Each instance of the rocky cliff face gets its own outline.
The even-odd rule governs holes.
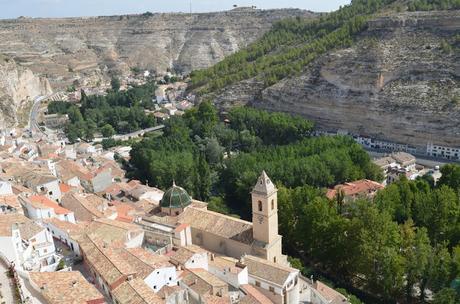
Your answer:
[[[423,147],[430,141],[438,144],[450,146],[460,146],[460,59],[459,48],[460,12],[405,13],[376,19],[370,22],[368,30],[358,37],[355,45],[351,48],[334,51],[322,57],[312,65],[300,76],[285,80],[260,92],[257,85],[252,86],[246,82],[226,89],[216,100],[227,105],[237,101],[249,103],[261,108],[299,114],[315,121],[320,129],[327,130],[344,129],[354,133],[391,141],[411,144],[418,147]],[[446,47],[445,41],[452,49]]]
[[[41,95],[46,95],[52,93],[51,87],[47,79],[42,77],[38,77],[30,70],[20,66],[11,58],[0,55],[0,129],[26,123],[28,116],[27,110],[31,104],[34,97]]]
[[[76,79],[96,81],[109,71],[123,73],[129,71],[130,67],[147,68],[162,72],[169,68],[181,70],[198,69],[208,67],[252,42],[268,31],[273,23],[281,18],[300,16],[315,16],[310,12],[298,10],[265,10],[239,9],[234,11],[200,14],[155,14],[151,16],[136,15],[104,17],[52,19],[21,19],[0,21],[0,52],[14,57],[17,62],[29,68],[35,73],[47,76],[54,87],[69,83]]]

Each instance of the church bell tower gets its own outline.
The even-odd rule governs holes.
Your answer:
[[[265,171],[263,171],[252,191],[252,212],[253,216],[252,220],[253,224],[253,236],[255,240],[269,244],[273,243],[279,239],[278,230],[277,188],[275,186],[267,175]]]

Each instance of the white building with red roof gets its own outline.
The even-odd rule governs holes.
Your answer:
[[[26,215],[27,216],[32,219],[37,220],[56,218],[62,221],[66,221],[68,222],[75,223],[75,217],[73,212],[65,208],[54,202],[45,196],[41,195],[34,195],[30,196],[21,196],[19,197],[21,205],[22,205]]]

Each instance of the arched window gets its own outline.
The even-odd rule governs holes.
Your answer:
[[[262,202],[260,201],[258,201],[258,209],[261,213],[263,209],[262,205]]]
[[[273,211],[274,208],[274,204],[275,206],[274,201],[274,199],[272,199],[271,202],[271,208]]]

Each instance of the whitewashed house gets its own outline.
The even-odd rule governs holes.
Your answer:
[[[39,220],[47,219],[56,218],[62,221],[68,221],[66,222],[76,223],[75,216],[73,212],[67,209],[62,207],[56,203],[52,201],[45,196],[37,195],[33,195],[31,196],[20,196],[19,199],[24,209],[26,216],[32,219]]]
[[[55,248],[51,234],[45,228],[40,226],[31,220],[20,214],[4,214],[0,216],[0,253],[7,262],[16,264],[14,266],[21,266],[24,270],[31,271],[54,271],[60,259],[55,253]]]
[[[249,255],[245,255],[241,261],[248,267],[249,283],[254,286],[266,296],[275,303],[284,304],[299,304],[299,294],[300,290],[299,285],[299,270],[281,265],[270,261]]]
[[[226,282],[230,285],[236,288],[239,288],[243,285],[249,284],[249,280],[248,267],[238,261],[228,257],[224,257],[216,256],[213,253],[210,258],[209,265],[209,272],[216,276],[220,279]]]
[[[181,268],[192,269],[202,269],[209,270],[208,259],[208,253],[204,250],[199,247],[191,245],[186,247],[180,247],[170,255],[171,263]]]

